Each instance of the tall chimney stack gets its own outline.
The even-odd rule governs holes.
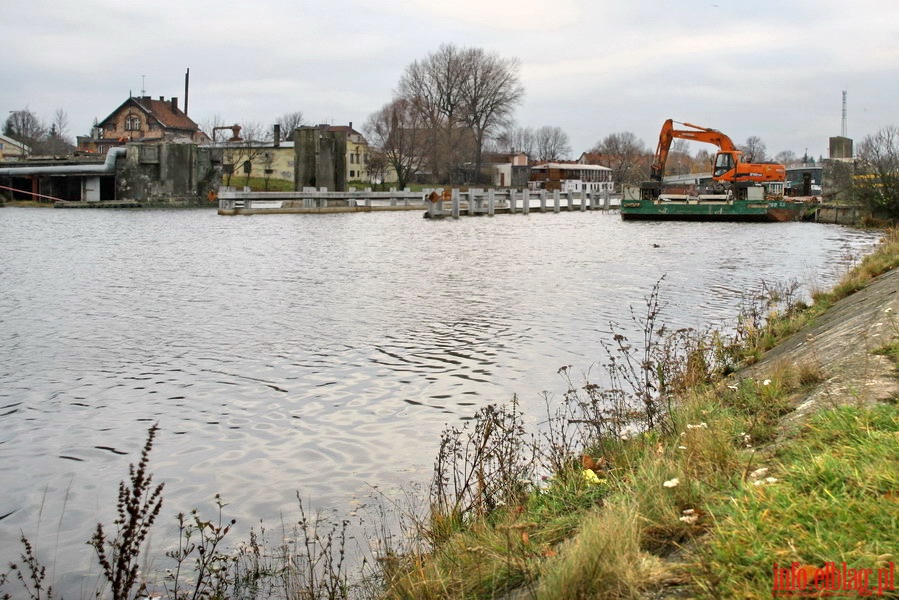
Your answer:
[[[189,68],[187,68],[185,76],[185,86],[184,99],[185,97],[184,106],[184,112],[186,116],[188,112],[188,103],[189,81]]]

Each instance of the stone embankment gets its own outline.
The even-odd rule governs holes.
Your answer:
[[[804,416],[818,409],[856,403],[868,404],[880,401],[894,401],[899,395],[899,380],[894,363],[886,356],[873,352],[899,339],[899,268],[878,276],[863,289],[840,300],[810,324],[769,351],[759,362],[744,370],[742,376],[759,376],[783,361],[799,365],[808,364],[818,369],[824,379],[795,399],[796,410],[788,416],[786,424],[801,422]]]

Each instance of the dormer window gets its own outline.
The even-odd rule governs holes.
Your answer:
[[[125,131],[139,131],[141,126],[140,118],[136,116],[131,115],[126,117],[125,124]]]

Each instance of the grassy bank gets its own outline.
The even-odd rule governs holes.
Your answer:
[[[785,337],[810,324],[842,298],[865,287],[872,278],[899,265],[899,238],[894,231],[830,292],[815,292],[813,306],[794,304],[774,313],[772,301],[745,311],[733,337],[685,332],[668,333],[655,328],[655,303],[650,297],[643,321],[646,346],[635,350],[625,339],[611,347],[611,376],[618,389],[601,390],[588,383],[570,388],[563,410],[553,413],[540,441],[521,442],[543,467],[551,466],[552,478],[545,486],[517,486],[535,463],[493,445],[509,445],[524,429],[482,412],[469,432],[454,432],[455,454],[444,454],[444,470],[432,483],[430,517],[415,524],[414,538],[426,542],[397,555],[385,571],[386,598],[555,598],[772,597],[775,565],[809,577],[829,563],[873,570],[868,585],[877,590],[876,574],[896,560],[897,502],[899,495],[899,414],[894,396],[872,405],[845,396],[811,417],[786,438],[780,424],[801,396],[828,375],[821,364],[782,362],[749,379],[737,367],[753,363]],[[870,351],[895,358],[899,355],[898,327],[893,337]],[[635,435],[623,423],[642,422],[644,431]],[[780,574],[781,590],[792,581]]]

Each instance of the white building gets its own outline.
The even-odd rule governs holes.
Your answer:
[[[532,165],[529,185],[530,189],[536,190],[540,189],[579,192],[605,192],[612,193],[614,186],[612,179],[612,169],[598,165],[572,163],[560,163],[548,162]]]
[[[5,135],[0,134],[0,161],[20,160],[25,158],[31,154],[31,147],[15,140]]]

